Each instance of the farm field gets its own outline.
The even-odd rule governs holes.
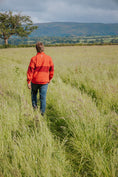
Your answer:
[[[27,89],[26,74],[31,57],[36,54],[35,48],[22,48],[0,49],[0,118],[0,177],[118,177],[118,45],[114,46],[79,46],[57,47],[46,47],[44,52],[52,57],[55,67],[55,73],[53,79],[49,85],[47,95],[47,104],[45,117],[43,118],[38,111],[34,112],[31,105],[30,90]]]

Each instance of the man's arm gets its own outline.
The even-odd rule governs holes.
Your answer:
[[[32,58],[29,65],[27,72],[27,78],[28,88],[31,89],[31,83],[34,71],[35,67],[34,58]]]
[[[50,63],[49,76],[49,81],[53,78],[54,72],[54,65],[52,59],[50,57]]]

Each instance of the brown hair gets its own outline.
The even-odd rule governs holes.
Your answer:
[[[44,51],[44,46],[42,42],[37,42],[36,44],[36,48],[37,52],[41,52],[40,53]]]

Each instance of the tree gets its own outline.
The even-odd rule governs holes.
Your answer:
[[[9,12],[0,13],[0,38],[4,39],[5,45],[9,44],[8,43],[8,39],[13,35],[17,35],[21,37],[27,37],[33,30],[38,28],[38,26],[34,26],[32,20],[31,21],[30,16],[22,16],[20,13],[13,15],[12,11],[7,11]]]

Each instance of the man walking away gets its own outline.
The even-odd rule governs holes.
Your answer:
[[[37,42],[36,47],[37,54],[31,58],[31,59],[27,72],[27,78],[28,88],[31,89],[31,93],[32,105],[34,109],[37,109],[37,94],[39,89],[40,99],[40,111],[42,116],[44,115],[46,107],[46,96],[48,85],[50,81],[53,77],[54,73],[54,65],[51,57],[45,54],[44,51],[44,47],[43,43],[39,42]]]

